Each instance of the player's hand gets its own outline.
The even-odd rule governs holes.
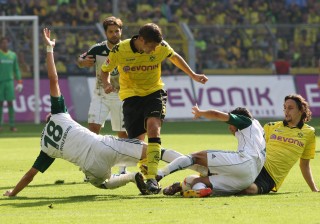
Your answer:
[[[5,196],[13,196],[11,194],[12,190],[8,190],[2,195]]]
[[[96,60],[95,59],[93,55],[86,55],[86,56],[85,58],[81,58],[80,60],[81,66],[88,67],[92,67],[95,63]]]
[[[51,40],[50,37],[50,33],[51,33],[49,29],[48,28],[44,28],[43,30],[43,34],[45,42],[47,46],[51,46],[54,47],[55,45],[55,39]]]
[[[208,80],[208,78],[203,74],[196,74],[193,76],[193,80],[194,80],[200,83],[205,84]]]
[[[318,83],[318,88],[320,88],[320,74],[318,80],[317,85]]]
[[[201,117],[200,112],[200,110],[197,104],[196,105],[192,107],[192,114],[194,114],[194,118],[192,119],[197,119]]]
[[[104,90],[106,94],[108,94],[112,92],[114,92],[114,90],[113,86],[109,83],[105,83],[104,86]]]
[[[22,92],[23,88],[23,84],[22,83],[18,83],[15,88],[16,91],[20,93]]]

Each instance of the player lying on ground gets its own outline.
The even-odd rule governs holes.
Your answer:
[[[98,188],[107,189],[113,189],[124,185],[129,182],[135,182],[142,194],[148,194],[143,178],[142,173],[129,173],[111,177],[111,167],[119,165],[135,166],[142,159],[146,158],[147,144],[138,140],[120,139],[109,135],[105,136],[95,134],[73,120],[68,113],[64,102],[64,98],[61,94],[58,81],[58,77],[54,61],[53,50],[55,43],[55,39],[50,40],[50,31],[46,27],[43,31],[44,39],[47,46],[47,56],[48,76],[50,83],[51,107],[51,115],[48,119],[41,136],[41,150],[39,155],[31,168],[21,179],[13,189],[5,192],[3,196],[15,196],[28,185],[39,171],[43,173],[54,162],[55,158],[61,158],[70,162],[80,167],[87,177],[89,182]],[[170,150],[162,150],[162,159],[166,161],[171,161],[182,154]]]
[[[207,173],[203,173],[201,177],[194,178],[190,185],[191,190],[182,193],[186,197],[204,197],[213,194],[233,194],[239,192],[249,186],[255,180],[263,166],[266,152],[265,147],[264,132],[259,122],[253,118],[249,111],[245,108],[237,108],[229,113],[225,113],[217,110],[200,110],[197,105],[192,108],[195,118],[204,117],[208,119],[214,119],[228,123],[230,132],[238,139],[238,146],[237,151],[210,150],[200,151],[192,154],[179,157],[160,170],[158,174],[158,180],[176,171],[187,168],[195,164],[207,167]],[[162,190],[165,195],[173,195],[182,190],[181,184],[178,182]]]
[[[254,182],[248,188],[241,192],[243,194],[266,194],[272,191],[277,192],[291,169],[298,160],[300,161],[300,169],[305,181],[313,192],[319,192],[319,190],[315,183],[312,173],[310,161],[315,155],[316,143],[315,128],[307,124],[311,119],[311,111],[307,102],[301,95],[295,94],[287,95],[284,99],[284,121],[270,122],[264,125],[267,151],[266,161],[262,170]]]

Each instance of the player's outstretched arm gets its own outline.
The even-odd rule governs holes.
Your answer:
[[[208,119],[213,119],[226,122],[227,121],[229,120],[229,114],[227,113],[216,110],[200,110],[198,106],[197,105],[193,107],[192,108],[192,112],[194,115],[194,119],[197,119],[201,117],[204,117]]]
[[[196,74],[189,66],[185,61],[178,53],[174,53],[174,54],[170,59],[170,60],[173,64],[179,68],[191,77],[193,80],[198,82],[204,84],[208,81],[208,78],[203,74]]]
[[[38,170],[34,168],[31,168],[21,179],[14,188],[15,189],[10,190],[8,190],[2,195],[5,196],[15,196],[27,186],[32,181],[34,177],[38,172]]]
[[[44,40],[47,47],[47,55],[46,62],[47,60],[48,77],[50,81],[50,95],[54,97],[59,97],[61,94],[58,82],[58,76],[54,60],[53,49],[55,45],[55,39],[51,40],[50,37],[50,31],[48,28],[44,28],[43,31]]]
[[[319,192],[319,190],[316,185],[314,181],[310,165],[310,160],[306,159],[300,159],[300,169],[303,176],[306,182],[310,188],[313,192]]]

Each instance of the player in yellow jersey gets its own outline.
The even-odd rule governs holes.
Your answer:
[[[194,80],[203,84],[209,79],[203,74],[196,74],[188,65],[182,57],[173,50],[167,42],[163,40],[161,30],[156,24],[148,23],[141,27],[138,35],[134,36],[130,39],[125,40],[116,45],[110,53],[106,61],[101,67],[102,73],[101,73],[106,93],[114,92],[114,88],[110,82],[110,73],[116,66],[120,74],[119,82],[120,84],[120,89],[119,93],[120,99],[124,101],[123,108],[125,126],[129,138],[138,138],[146,133],[148,137],[147,160],[148,172],[146,176],[146,182],[148,189],[151,194],[160,192],[160,188],[154,177],[157,173],[161,144],[160,133],[162,122],[166,113],[167,92],[163,89],[164,85],[161,79],[161,62],[167,58],[176,66],[182,70]]]
[[[296,94],[285,96],[284,103],[284,111],[285,119],[282,121],[268,123],[264,126],[267,152],[266,161],[262,170],[253,184],[241,193],[250,194],[265,194],[271,191],[278,191],[290,170],[300,157],[300,166],[301,172],[307,184],[314,193],[319,191],[314,181],[310,165],[310,159],[314,159],[316,142],[315,137],[315,129],[305,123],[311,120],[311,112],[308,104],[302,96]]]

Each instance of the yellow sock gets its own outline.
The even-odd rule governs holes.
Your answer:
[[[159,160],[160,160],[161,146],[159,143],[149,143],[147,149],[147,159],[148,173],[149,174],[145,175],[146,179],[155,179],[156,173],[157,175]]]

